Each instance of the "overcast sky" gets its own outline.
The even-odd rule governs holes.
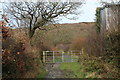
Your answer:
[[[95,20],[95,15],[96,11],[95,13],[97,7],[101,7],[100,6],[99,0],[86,0],[85,4],[82,6],[82,8],[77,9],[81,11],[81,13],[76,17],[79,19],[75,20],[70,20],[66,18],[63,18],[62,16],[62,20],[59,21],[59,23],[72,23],[85,22],[94,22]],[[1,1],[2,0],[0,0],[0,1]],[[0,7],[1,7],[1,6],[0,5]]]
[[[72,23],[85,22],[94,22],[95,20],[95,18],[96,8],[101,6],[99,0],[86,0],[86,2],[82,7],[81,9],[80,7],[81,12],[77,17],[79,18],[76,20],[70,20],[65,18],[61,18],[63,19],[59,22],[62,23]]]

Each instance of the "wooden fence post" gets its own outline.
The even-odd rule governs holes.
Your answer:
[[[54,50],[53,53],[53,64],[55,61],[54,56],[55,58],[54,54]]]
[[[82,47],[82,56],[84,53],[84,49]]]
[[[82,53],[82,52],[81,50],[79,54],[80,54],[79,57]]]
[[[43,51],[43,63],[45,63],[45,51]]]
[[[72,57],[72,50],[71,53],[71,62],[73,62]]]
[[[62,51],[62,62],[64,62],[64,51]]]

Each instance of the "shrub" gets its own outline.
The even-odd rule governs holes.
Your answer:
[[[113,32],[115,33],[111,33],[104,36],[99,34],[90,34],[92,35],[88,37],[88,40],[87,38],[84,46],[85,52],[85,53],[89,55],[90,56],[86,58],[81,59],[80,62],[82,61],[83,65],[84,63],[83,67],[84,66],[86,71],[88,71],[93,70],[98,71],[99,75],[100,75],[104,78],[119,78],[119,68],[120,68],[119,64],[119,60],[120,56],[119,57],[120,49],[120,33],[118,32]],[[90,59],[88,60],[87,58],[88,58]],[[85,67],[86,66],[88,67]]]
[[[3,40],[3,44],[1,45],[3,45],[2,50],[2,64],[3,72],[2,70],[3,76],[3,78],[9,78],[22,77],[24,73],[30,70],[29,68],[31,64],[32,66],[32,63],[30,64],[31,61],[29,61],[33,59],[32,58],[24,52],[25,48],[23,45],[25,43],[20,42],[16,42],[15,40],[11,38],[7,38],[6,40]]]
[[[74,38],[71,43],[73,43],[71,45],[71,49],[74,50],[81,50],[83,46],[85,39],[85,38],[80,37],[82,38],[78,37],[76,38]]]
[[[2,30],[3,34],[2,32],[3,37],[2,42],[2,77],[5,78],[27,78],[25,77],[30,78],[34,78],[38,73],[38,69],[40,68],[39,53],[38,51],[40,51],[34,47],[30,46],[29,42],[28,44],[21,36],[21,39],[16,37],[17,36],[13,36],[13,32],[12,34],[8,33],[11,31],[9,29],[4,26],[3,28],[2,26]],[[31,74],[31,75],[28,74],[32,73]],[[10,36],[7,36],[8,35]]]
[[[104,54],[104,43],[105,45],[104,40],[100,34],[96,34],[96,32],[92,32],[94,33],[90,33],[88,37],[86,39],[84,45],[85,53],[86,53],[90,56],[103,56]]]

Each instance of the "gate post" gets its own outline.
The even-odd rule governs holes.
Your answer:
[[[64,51],[62,51],[62,62],[64,62]]]
[[[55,62],[54,55],[54,50],[53,53],[53,64]]]
[[[84,53],[84,49],[82,47],[82,56]]]
[[[71,62],[73,62],[72,57],[72,50],[71,53]]]
[[[79,57],[82,53],[82,52],[81,50],[79,53]]]
[[[45,51],[43,51],[43,63],[45,63]]]

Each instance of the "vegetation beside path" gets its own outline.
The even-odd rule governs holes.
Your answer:
[[[38,78],[45,78],[45,77],[47,73],[45,69],[44,68],[40,68],[39,70],[39,74],[35,77]]]
[[[94,73],[96,72],[92,72],[92,70],[87,72],[83,71],[85,70],[85,67],[81,65],[79,64],[81,63],[75,62],[71,63],[62,63],[59,68],[62,70],[63,70],[67,73],[65,73],[66,78],[97,78],[96,74]]]
[[[84,77],[84,76],[83,72],[81,68],[82,68],[79,63],[75,62],[71,63],[63,63],[58,67],[62,70],[64,70],[67,78],[80,78]],[[69,73],[68,74],[68,72],[69,72]]]

